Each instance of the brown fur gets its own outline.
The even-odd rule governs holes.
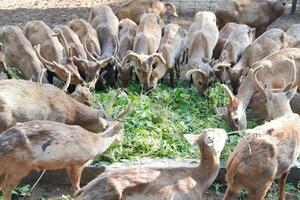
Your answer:
[[[95,156],[103,153],[114,141],[118,140],[122,137],[123,129],[123,124],[119,122],[113,123],[102,135],[97,135],[84,129],[79,126],[72,126],[61,123],[50,121],[29,121],[15,126],[0,135],[0,172],[4,175],[4,179],[0,186],[6,200],[11,200],[11,192],[28,173],[32,170],[44,170],[65,169],[68,173],[75,192],[80,189],[80,182],[81,174],[85,164],[92,160]]]
[[[220,154],[224,146],[227,136],[226,132],[222,129],[206,129],[200,136],[198,135],[189,136],[191,140],[193,140],[198,144],[201,154],[201,162],[199,166],[195,167],[189,167],[165,168],[138,166],[136,167],[128,167],[117,169],[109,169],[92,181],[78,192],[74,195],[76,200],[104,200],[108,199],[113,200],[129,199],[134,200],[162,200],[181,199],[190,200],[203,199],[203,195],[215,179],[218,173],[220,164],[219,159]]]
[[[5,72],[6,74],[7,70],[7,67],[5,59],[3,44],[3,43],[0,42],[0,72]]]
[[[24,74],[26,79],[31,79],[34,81],[38,81],[38,75],[44,67],[42,63],[40,62],[33,49],[30,43],[24,35],[22,31],[19,27],[13,26],[3,26],[0,30],[0,36],[3,43],[4,48],[2,52],[4,53],[6,64],[10,67],[15,67],[21,69]],[[44,77],[43,82],[48,82]]]
[[[121,20],[122,19],[128,18],[132,20],[139,25],[141,16],[145,13],[153,13],[157,14],[161,17],[165,16],[166,12],[169,11],[172,15],[177,16],[176,9],[175,5],[173,3],[169,3],[161,2],[157,0],[131,0],[123,5],[118,9],[116,13],[117,17]]]
[[[218,2],[217,8],[215,11],[218,20],[218,24],[219,28],[223,27],[229,22],[235,22],[241,24],[246,24],[251,27],[255,27],[259,36],[265,31],[268,26],[280,16],[282,15],[287,7],[288,1],[286,0],[244,0],[223,0]]]

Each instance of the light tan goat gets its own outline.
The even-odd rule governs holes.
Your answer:
[[[223,27],[229,22],[235,22],[241,24],[246,24],[251,27],[255,27],[258,35],[261,35],[271,23],[284,13],[285,9],[287,8],[288,2],[287,0],[228,0],[219,1],[215,11],[218,21],[219,28]]]
[[[44,67],[42,63],[40,62],[33,49],[30,43],[24,35],[22,31],[19,27],[7,25],[0,28],[0,37],[4,47],[2,52],[5,57],[6,64],[11,67],[15,67],[20,69],[24,74],[24,75],[27,80],[31,79],[34,81],[38,81],[38,76],[41,71]],[[47,80],[44,76],[43,82],[47,82]],[[4,68],[8,68],[5,65]]]
[[[221,53],[219,58],[213,64],[213,71],[218,78],[222,83],[229,81],[229,77],[228,70],[229,68],[237,63],[242,56],[247,47],[252,43],[255,37],[255,29],[253,29],[246,25],[238,25],[229,35],[226,40],[224,44],[223,49]]]
[[[80,189],[80,184],[81,174],[86,164],[87,164],[98,155],[103,153],[113,142],[122,138],[123,130],[123,124],[119,122],[113,122],[106,131],[98,135],[88,131],[79,126],[73,126],[51,121],[30,121],[15,126],[0,135],[0,187],[4,195],[4,200],[11,200],[11,192],[19,183],[31,170],[46,170],[65,169],[69,176],[75,192]]]
[[[123,60],[121,66],[125,65],[129,61],[133,61],[135,65],[135,71],[142,85],[145,89],[149,89],[156,84],[149,82],[152,80],[151,75],[154,67],[160,62],[167,64],[161,54],[157,53],[161,39],[163,24],[160,17],[156,14],[152,13],[148,13],[143,15],[142,15],[140,24],[138,26],[136,36],[134,42],[133,51],[129,52],[127,56]]]
[[[235,92],[238,88],[242,81],[243,75],[247,74],[249,70],[254,64],[267,56],[280,50],[289,47],[293,43],[290,38],[285,32],[280,29],[270,29],[263,34],[259,37],[251,44],[248,47],[245,51],[238,63],[237,63],[231,68],[227,68],[230,81]]]
[[[119,30],[120,28],[119,35],[119,42],[120,48],[119,52],[118,57],[121,61],[124,59],[127,54],[129,50],[133,50],[134,39],[135,39],[137,28],[137,24],[131,20],[126,18],[120,21]],[[117,65],[118,73],[118,78],[122,87],[127,87],[129,83],[132,78],[132,67],[131,63],[124,63],[123,65],[119,64]]]
[[[115,200],[127,199],[136,200],[162,200],[181,199],[190,200],[203,199],[203,195],[215,179],[218,173],[220,164],[219,158],[225,144],[227,137],[227,133],[222,129],[205,129],[202,134],[189,136],[189,140],[193,140],[193,142],[198,144],[201,154],[201,161],[198,167],[159,168],[157,167],[129,167],[106,171],[80,190],[75,195],[75,200],[102,200],[106,199]]]
[[[114,120],[112,116],[108,115],[103,109],[97,109],[89,107],[77,101],[58,88],[50,84],[43,84],[21,80],[2,80],[0,83],[0,108],[5,108],[0,110],[0,132],[4,131],[13,126],[19,122],[25,122],[35,120],[47,120],[60,122],[72,125],[78,125],[89,131],[97,133],[105,130],[110,123]],[[130,110],[130,100],[128,106],[124,111],[122,111],[114,118],[120,118]],[[108,107],[112,106],[111,102]]]
[[[198,12],[195,16],[192,24],[189,29],[188,36],[188,41],[187,45],[188,51],[188,63],[185,67],[185,71],[187,71],[186,76],[187,80],[192,80],[198,92],[200,93],[204,92],[209,85],[214,79],[214,75],[211,68],[209,62],[212,58],[213,50],[217,44],[219,32],[216,23],[216,18],[213,12]]]
[[[89,53],[95,58],[96,58],[100,57],[101,53],[101,49],[97,34],[96,30],[86,21],[82,19],[74,19],[67,23],[67,24],[78,36],[82,44],[85,45],[86,49],[87,56],[89,56],[89,59],[90,60],[93,58],[88,55],[90,54]]]
[[[235,195],[239,192],[241,186],[248,191],[248,199],[263,200],[272,183],[276,177],[280,177],[279,186],[279,200],[285,200],[285,185],[289,170],[300,154],[300,118],[298,114],[293,114],[289,104],[290,100],[296,92],[297,88],[293,83],[287,85],[278,93],[273,93],[267,89],[262,84],[256,77],[257,71],[261,69],[261,67],[257,67],[254,72],[254,82],[267,99],[266,105],[269,119],[273,119],[272,121],[265,124],[254,129],[246,131],[246,136],[238,145],[234,151],[230,156],[227,166],[227,170],[226,179],[228,184],[228,188],[223,199],[226,200],[234,199]],[[296,66],[294,65],[294,72],[296,71]],[[254,177],[257,181],[252,181]],[[297,81],[295,78],[296,84],[297,86]]]
[[[128,18],[132,20],[138,24],[140,23],[140,17],[145,13],[153,13],[158,14],[161,18],[165,15],[167,11],[171,13],[173,16],[177,16],[176,7],[173,3],[165,2],[161,2],[157,0],[130,0],[130,1],[126,3],[119,8],[118,9],[116,13],[117,17],[121,20],[122,19]]]
[[[296,73],[296,80],[298,84],[300,79],[299,68],[298,68],[300,60],[300,49],[296,48],[287,48],[275,53],[268,56],[255,64],[248,74],[244,79],[237,93],[236,98],[232,93],[229,88],[225,87],[225,91],[226,91],[230,100],[227,106],[227,112],[226,117],[228,121],[234,129],[241,130],[246,129],[247,123],[246,110],[252,97],[259,90],[252,81],[253,77],[252,71],[258,66],[262,65],[263,67],[259,72],[257,76],[259,81],[261,81],[267,85],[270,89],[277,89],[282,87],[282,81],[289,82],[291,78],[292,67],[294,64],[297,66]],[[293,56],[293,60],[289,59]]]
[[[186,33],[184,29],[181,29],[179,25],[170,23],[172,24],[165,25],[163,29],[163,35],[159,49],[160,54],[161,53],[167,64],[166,65],[161,63],[159,63],[157,67],[152,71],[151,78],[154,80],[149,82],[156,84],[158,80],[162,79],[168,71],[170,75],[170,82],[172,87],[176,86],[175,85],[175,71],[176,73],[178,78],[180,71],[179,66],[179,62],[180,56],[185,44],[186,40]],[[151,86],[155,88],[156,85]]]

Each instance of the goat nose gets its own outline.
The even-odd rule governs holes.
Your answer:
[[[286,6],[287,3],[286,2],[282,2],[282,5],[285,6]]]

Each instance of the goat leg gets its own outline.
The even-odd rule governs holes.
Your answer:
[[[284,191],[285,187],[286,181],[289,171],[287,171],[283,173],[280,178],[279,183],[279,192],[278,199],[280,200],[284,200],[286,199],[285,190]]]
[[[66,169],[66,170],[70,178],[74,191],[75,194],[80,188],[80,185],[81,175],[84,168],[84,166],[71,166],[67,168]]]

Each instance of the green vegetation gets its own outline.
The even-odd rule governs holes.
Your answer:
[[[9,78],[25,79],[25,76],[23,72],[18,68],[16,68],[8,67],[8,69],[7,73]]]

